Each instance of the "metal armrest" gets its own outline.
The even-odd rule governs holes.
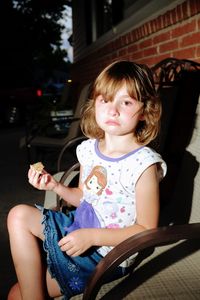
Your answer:
[[[68,141],[66,143],[63,147],[59,154],[57,162],[57,171],[58,173],[61,169],[61,163],[64,153],[74,146],[77,145],[82,142],[82,141],[88,139],[84,136],[78,136],[80,137],[76,137],[72,139],[71,139]]]

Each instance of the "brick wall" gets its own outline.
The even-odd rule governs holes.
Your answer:
[[[145,23],[141,26],[123,34],[87,56],[80,60],[76,57],[77,62],[73,64],[71,72],[73,81],[80,82],[80,86],[94,79],[104,66],[117,59],[125,59],[149,65],[150,67],[163,59],[168,57],[185,58],[200,62],[200,0],[187,0],[173,9]],[[78,54],[78,49],[76,49],[76,53]]]

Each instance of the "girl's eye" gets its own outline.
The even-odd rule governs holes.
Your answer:
[[[105,98],[101,98],[100,101],[102,103],[107,103],[108,102]]]
[[[133,102],[126,100],[127,101],[122,101],[122,105],[126,106],[130,106],[133,105]]]

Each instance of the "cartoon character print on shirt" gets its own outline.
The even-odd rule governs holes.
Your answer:
[[[95,166],[91,171],[84,182],[85,186],[85,194],[87,201],[88,202],[95,206],[97,205],[99,200],[100,200],[103,207],[104,215],[105,213],[108,217],[110,221],[107,225],[106,227],[109,228],[119,228],[120,226],[120,214],[122,213],[122,209],[120,209],[121,205],[120,206],[121,198],[117,198],[115,203],[112,198],[113,193],[111,187],[113,184],[108,185],[107,173],[106,169],[102,166]]]
[[[101,195],[103,191],[107,184],[107,173],[105,168],[101,166],[95,166],[92,170],[88,177],[87,177],[85,181],[85,185],[88,191],[93,194]]]

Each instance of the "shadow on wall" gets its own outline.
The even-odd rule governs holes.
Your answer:
[[[161,88],[160,91],[161,99],[163,107],[163,112],[161,122],[160,149],[159,151],[167,163],[168,167],[168,172],[166,178],[161,183],[161,212],[160,225],[166,225],[171,223],[176,224],[188,223],[191,210],[191,205],[193,193],[193,184],[194,178],[199,168],[199,164],[196,160],[186,149],[189,144],[195,124],[196,114],[196,109],[200,92],[199,77],[200,79],[200,70],[195,71],[183,71],[182,73],[181,80],[178,81],[175,86]]]

